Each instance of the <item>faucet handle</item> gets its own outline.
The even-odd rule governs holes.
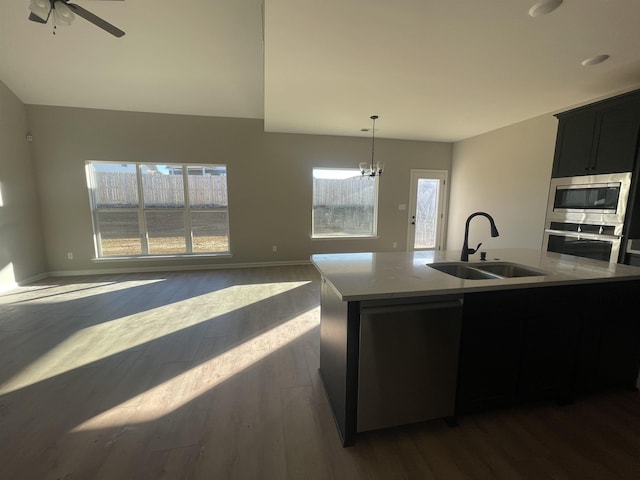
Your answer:
[[[469,253],[472,254],[476,253],[480,248],[480,247],[482,244],[483,243],[479,243],[476,248],[477,249],[469,249]]]

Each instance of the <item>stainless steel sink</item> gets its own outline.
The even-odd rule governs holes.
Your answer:
[[[450,275],[460,278],[473,280],[492,279],[499,279],[519,277],[540,276],[548,275],[548,273],[531,267],[510,262],[495,262],[467,263],[462,262],[447,262],[428,264],[429,267]]]
[[[443,263],[429,264],[428,266],[442,272],[459,278],[468,279],[496,279],[503,278],[498,275],[471,267],[468,264],[460,262],[452,262],[450,263]]]
[[[547,275],[547,272],[522,265],[509,262],[494,262],[486,263],[474,263],[473,267],[483,271],[492,273],[504,278],[506,278],[536,276],[542,276]]]

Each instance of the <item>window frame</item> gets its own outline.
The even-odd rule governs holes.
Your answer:
[[[208,164],[172,162],[168,163],[121,161],[107,161],[91,160],[85,162],[85,169],[91,214],[95,254],[97,260],[155,258],[180,257],[210,257],[231,256],[231,243],[228,189],[228,169],[226,164]],[[135,169],[138,204],[134,207],[97,207],[94,193],[96,184],[93,165],[126,165],[134,165]],[[181,169],[183,192],[183,207],[150,207],[145,205],[142,173],[142,167],[146,165],[161,165]],[[133,213],[137,215],[141,254],[128,253],[121,255],[105,255],[103,251],[102,233],[99,227],[98,215],[102,213],[126,213]],[[149,249],[149,230],[146,216],[147,212],[183,212],[185,249],[183,252],[169,253],[151,253]],[[190,203],[189,176],[189,168],[224,168],[225,183],[227,191],[226,207],[214,207],[210,208],[192,207]],[[194,236],[192,221],[192,215],[201,213],[226,213],[226,237],[227,249],[219,251],[199,252],[193,252]]]
[[[379,192],[379,176],[372,177],[368,176],[363,176],[359,168],[345,167],[312,167],[311,219],[311,240],[329,240],[352,239],[374,239],[379,238],[378,233]],[[372,207],[373,211],[372,216],[372,226],[370,234],[317,234],[315,231],[316,220],[315,219],[316,211],[315,198],[316,194],[315,189],[315,173],[317,170],[339,172],[351,172],[355,174],[351,177],[346,178],[357,178],[360,180],[369,181],[373,180],[373,198]]]

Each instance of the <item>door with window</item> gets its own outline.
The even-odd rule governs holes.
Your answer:
[[[411,170],[410,202],[407,251],[420,250],[440,250],[443,246],[445,213],[447,193],[447,171],[431,170]]]

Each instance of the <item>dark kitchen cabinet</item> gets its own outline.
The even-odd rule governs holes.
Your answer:
[[[507,292],[468,294],[464,297],[463,319],[461,335],[456,407],[456,415],[512,405],[516,398],[518,386],[520,347],[522,340],[522,322],[514,312],[516,305],[512,302],[513,296]]]
[[[561,290],[556,288],[523,289],[465,295],[459,366],[457,405],[457,414],[475,412],[543,399],[554,399],[562,401],[571,397],[571,377],[577,342],[575,317],[569,313],[575,304],[571,287],[566,287]]]
[[[619,96],[556,115],[559,121],[556,143],[552,177],[563,177],[625,172],[632,171],[636,160],[640,126],[640,91]]]
[[[582,394],[614,387],[634,387],[640,368],[640,320],[637,315],[625,314],[617,309],[616,305],[629,305],[640,292],[640,281],[533,288],[466,294],[464,298],[457,390],[456,415],[464,414],[540,400],[554,400],[562,403],[571,402]]]
[[[591,153],[596,120],[596,116],[594,110],[587,110],[573,113],[566,116],[559,116],[558,131],[556,143],[552,177],[565,177],[590,174]]]
[[[577,346],[577,332],[579,328],[579,319],[573,314],[577,296],[569,286],[565,291],[555,288],[548,288],[525,291],[520,304],[525,313],[523,342],[521,348],[520,367],[517,402],[526,402],[549,399],[564,402],[570,401],[572,396],[571,383]]]
[[[619,387],[635,388],[640,366],[640,319],[632,313],[621,311],[615,306],[632,303],[640,291],[640,282],[627,282],[617,285],[599,285],[591,287],[587,294],[590,308],[583,313],[575,367],[574,384],[573,389],[577,394],[598,391],[605,389]]]
[[[603,331],[599,365],[596,376],[600,388],[621,387],[635,388],[637,381],[640,364],[640,332],[637,319],[628,315],[610,319],[603,327]]]
[[[640,266],[640,255],[638,254],[629,254],[628,256],[628,260],[624,263],[626,263],[633,266]]]
[[[597,127],[598,136],[594,143],[593,169],[595,174],[608,173],[629,172],[633,170],[637,154],[638,138],[640,130],[640,99],[636,98],[599,109],[597,113]]]

